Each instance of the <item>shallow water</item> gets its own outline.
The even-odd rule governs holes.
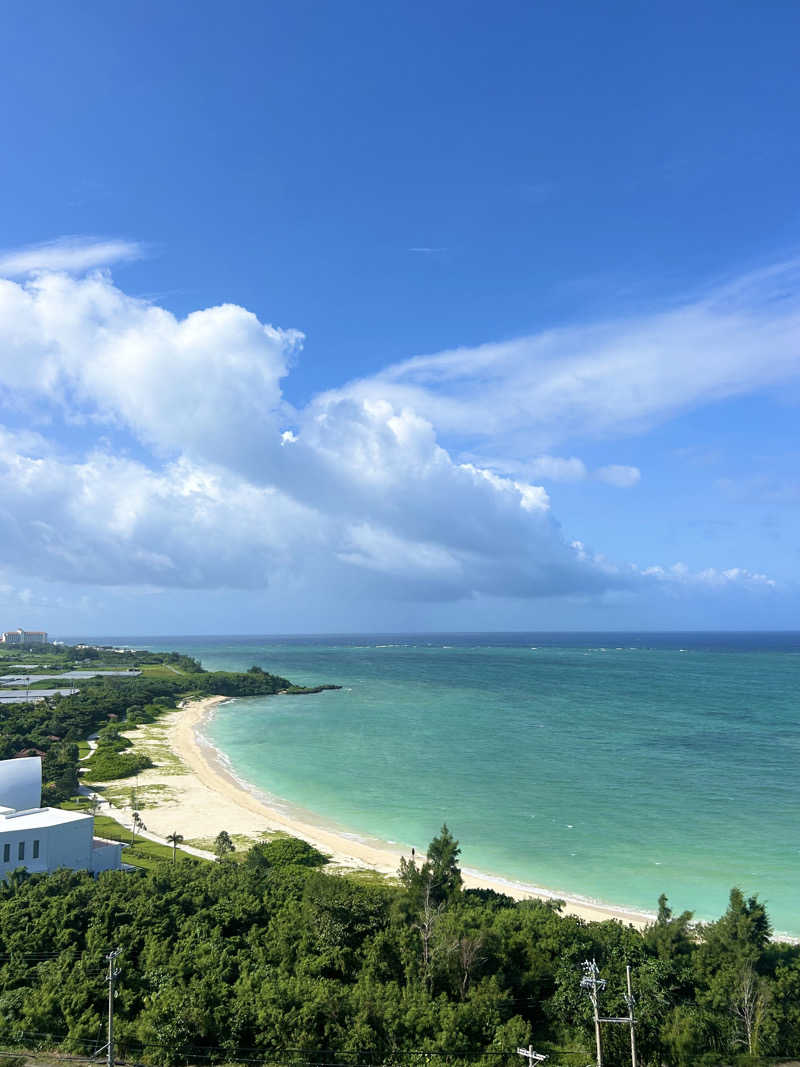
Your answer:
[[[338,827],[421,848],[446,821],[462,844],[464,866],[620,906],[654,910],[659,893],[666,891],[675,910],[690,909],[701,919],[721,914],[733,884],[764,899],[776,930],[800,936],[800,775],[800,635],[618,634],[566,635],[513,634],[291,638],[175,638],[145,641],[149,647],[175,648],[199,657],[207,668],[243,669],[255,663],[300,683],[339,682],[344,690],[299,697],[253,698],[223,705],[207,730],[210,740],[226,754],[237,774],[257,787],[324,817]]]

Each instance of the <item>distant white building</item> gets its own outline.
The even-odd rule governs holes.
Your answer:
[[[14,631],[1,632],[0,637],[0,643],[16,645],[43,644],[47,643],[47,631],[27,631],[20,628]]]
[[[94,815],[40,806],[42,777],[40,756],[0,761],[0,878],[19,867],[24,867],[31,873],[51,872],[61,868],[98,872],[121,867],[122,844],[94,837]]]

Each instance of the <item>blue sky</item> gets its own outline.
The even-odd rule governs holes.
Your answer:
[[[239,632],[527,628],[797,628],[800,530],[800,215],[797,196],[800,9],[791,4],[588,4],[141,3],[134,6],[4,4],[0,63],[3,219],[0,246],[0,602],[3,626],[43,626],[60,633]]]

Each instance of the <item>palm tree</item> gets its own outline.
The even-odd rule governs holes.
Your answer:
[[[135,834],[137,829],[145,829],[144,824],[138,811],[132,811],[132,833],[131,846],[133,846],[135,839]]]
[[[167,836],[166,840],[172,844],[173,848],[173,865],[176,861],[176,852],[177,846],[181,844],[184,839],[183,835],[177,832],[174,832]]]

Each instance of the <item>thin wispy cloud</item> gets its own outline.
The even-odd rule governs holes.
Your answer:
[[[408,252],[428,255],[432,254],[442,253],[448,250],[444,247],[414,246],[407,249]]]
[[[146,249],[142,243],[115,239],[106,240],[82,236],[66,236],[56,240],[0,252],[0,276],[10,278],[45,272],[65,271],[69,273],[81,273],[88,270],[143,258]]]
[[[510,460],[568,441],[639,433],[686,410],[800,380],[800,262],[781,263],[688,299],[666,311],[549,330],[509,341],[453,349],[396,363],[370,378],[355,381],[335,393],[362,398],[379,397],[428,417],[442,435],[457,435],[479,449],[481,439],[491,442],[494,456],[502,449]],[[616,472],[610,475],[619,482],[625,475]]]

